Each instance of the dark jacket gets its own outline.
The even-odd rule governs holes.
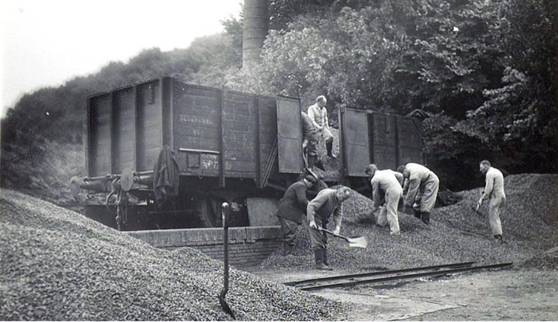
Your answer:
[[[154,168],[153,181],[153,190],[156,202],[162,202],[170,198],[178,195],[180,173],[178,164],[175,158],[174,151],[169,146],[165,145],[160,152]]]
[[[328,188],[319,192],[317,196],[312,200],[310,202],[307,207],[307,220],[309,224],[313,220],[318,220],[325,225],[322,227],[326,227],[328,221],[332,215],[334,221],[338,226],[341,222],[342,212],[342,202],[337,199],[336,193],[335,189]],[[318,217],[319,219],[315,218]]]
[[[294,183],[290,186],[288,188],[284,194],[283,198],[280,200],[279,205],[277,216],[293,221],[299,224],[301,224],[305,213],[308,202],[306,196],[307,188],[303,180],[301,180]]]

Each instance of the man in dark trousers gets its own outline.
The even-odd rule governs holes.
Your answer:
[[[291,251],[295,242],[295,236],[298,226],[302,224],[308,202],[307,195],[307,190],[316,184],[318,180],[313,175],[306,175],[305,177],[289,186],[279,202],[279,206],[277,214],[281,227],[284,241],[283,254],[285,255]]]
[[[308,203],[307,210],[308,231],[310,236],[311,244],[315,257],[315,268],[323,270],[331,270],[328,265],[327,256],[327,237],[326,233],[319,230],[319,228],[327,229],[327,224],[331,216],[335,224],[335,228],[334,233],[339,234],[341,226],[342,216],[342,203],[350,197],[350,188],[343,186],[336,189],[328,188],[320,191],[317,196]]]

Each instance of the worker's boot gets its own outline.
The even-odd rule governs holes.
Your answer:
[[[494,235],[494,238],[498,241],[503,244],[505,243],[507,243],[503,240],[502,235]]]
[[[322,162],[318,157],[317,155],[309,155],[308,160],[309,161],[308,164],[309,168],[313,168],[314,166],[324,171],[326,171]]]
[[[316,159],[315,160],[315,156],[309,155],[308,156],[308,168],[310,168],[310,169],[314,167]]]
[[[286,256],[289,255],[290,251],[290,246],[287,241],[286,243],[285,240],[282,244],[282,256]]]
[[[322,248],[315,248],[314,250],[315,264],[315,268],[320,270],[324,269],[323,260]]]
[[[322,248],[323,255],[324,265],[326,270],[330,271],[334,269],[330,267],[329,268],[329,263],[327,261],[327,250],[325,247],[323,250]]]
[[[328,263],[327,256],[327,249],[323,248],[322,250],[321,248],[322,256],[323,270],[334,270],[331,267],[330,268]]]
[[[414,217],[419,218],[417,219],[421,219],[422,216],[420,211],[419,211],[415,209],[413,209]]]
[[[421,220],[427,225],[429,225],[430,221],[430,213],[426,212],[421,212]]]
[[[322,161],[318,156],[314,156],[315,159],[314,164],[315,166],[323,171],[325,171],[325,169],[324,165]]]
[[[328,140],[330,141],[326,141],[326,143],[327,155],[331,158],[336,158],[336,156],[337,155],[333,154],[333,140]]]
[[[315,250],[314,248],[315,262],[315,268],[319,270],[331,270],[324,262],[325,249],[321,248],[316,248]]]

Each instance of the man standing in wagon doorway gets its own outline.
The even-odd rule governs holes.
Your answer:
[[[313,124],[320,132],[325,141],[326,146],[327,154],[330,158],[337,158],[333,153],[333,136],[329,128],[327,111],[326,107],[327,99],[322,94],[316,98],[316,103],[308,107],[308,115],[311,120]]]

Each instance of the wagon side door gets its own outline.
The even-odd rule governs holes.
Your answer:
[[[300,173],[303,167],[302,148],[302,138],[301,109],[300,102],[297,98],[284,97],[280,96],[276,98],[277,106],[277,129],[278,163],[280,173]]]
[[[373,156],[372,158],[375,164],[381,169],[397,169],[399,161],[398,150],[398,143],[397,120],[393,115],[378,113],[373,113],[372,116],[371,126],[373,127],[371,132],[373,139]]]
[[[343,162],[345,170],[345,174],[349,176],[362,177],[366,177],[364,170],[366,166],[370,163],[370,147],[368,121],[368,115],[365,111],[347,108],[342,113],[342,121],[341,128],[342,138]]]

